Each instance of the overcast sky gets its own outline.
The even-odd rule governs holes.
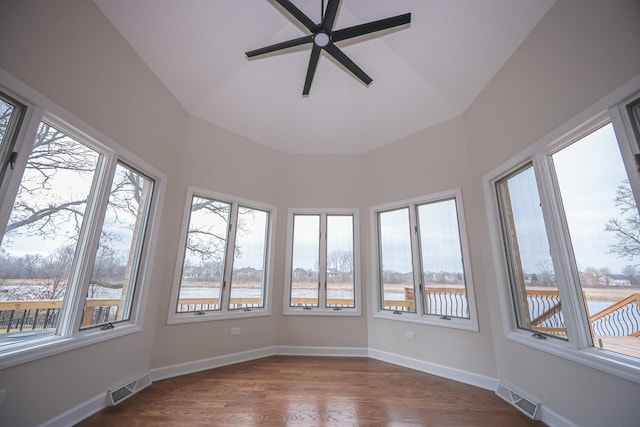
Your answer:
[[[593,133],[553,155],[554,164],[577,263],[580,271],[588,267],[600,268],[608,267],[612,273],[620,273],[623,267],[634,262],[609,253],[611,244],[615,242],[614,233],[605,231],[605,226],[610,219],[620,215],[614,201],[617,189],[627,178],[612,126],[608,125]],[[516,225],[521,257],[525,273],[539,273],[539,261],[550,260],[548,240],[545,233],[541,207],[533,171],[530,169],[508,180]]]

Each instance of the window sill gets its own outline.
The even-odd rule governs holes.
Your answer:
[[[414,313],[393,314],[393,312],[386,312],[378,311],[373,318],[413,323],[442,327],[479,332],[478,324],[470,319],[453,318],[443,319],[438,316],[420,316]]]
[[[565,342],[550,338],[544,340],[540,340],[532,337],[530,332],[512,331],[507,334],[507,338],[510,340],[581,364],[622,378],[636,383],[640,383],[640,361],[636,361],[631,357],[626,356],[606,350],[602,350],[597,348],[589,348],[579,349],[572,347],[569,342]]]
[[[62,353],[112,339],[138,332],[142,330],[140,326],[132,324],[126,325],[118,325],[114,329],[104,330],[96,329],[83,332],[78,337],[49,336],[10,346],[0,351],[0,369],[4,369],[50,356]]]
[[[213,321],[220,320],[237,319],[270,316],[272,311],[265,309],[254,309],[250,311],[242,311],[244,310],[221,312],[204,312],[204,314],[196,314],[195,312],[181,313],[171,313],[167,320],[167,324],[178,324],[193,323]]]

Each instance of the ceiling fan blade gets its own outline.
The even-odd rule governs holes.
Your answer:
[[[341,0],[329,0],[327,5],[322,24],[324,31],[330,33],[333,28],[337,14],[338,8]]]
[[[292,3],[288,0],[274,0],[285,9],[311,32],[315,32],[319,26],[314,22]]]
[[[407,13],[405,14],[379,20],[342,29],[333,32],[331,41],[336,42],[379,31],[410,23],[411,21],[411,13]]]
[[[317,65],[321,50],[321,48],[314,44],[312,50],[308,67],[304,86],[303,93],[303,97],[309,94],[310,89],[313,79]]]
[[[329,43],[328,45],[324,47],[327,53],[328,53],[345,67],[353,74],[357,77],[367,85],[371,83],[372,79],[359,67],[352,61],[337,47],[333,43]],[[314,48],[316,47],[314,44]]]
[[[272,52],[313,42],[313,35],[309,35],[279,43],[268,46],[250,51],[246,52],[246,56],[250,58],[256,56],[261,55]]]

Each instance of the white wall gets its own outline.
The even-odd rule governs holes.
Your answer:
[[[366,321],[365,317],[333,318],[318,316],[283,316],[283,301],[287,211],[289,207],[304,208],[360,207],[363,172],[362,156],[295,155],[278,152],[198,119],[190,119],[185,140],[182,146],[183,155],[178,177],[171,186],[171,200],[165,211],[180,228],[187,184],[252,200],[276,205],[278,209],[275,240],[275,265],[271,316],[175,325],[166,325],[166,313],[170,303],[168,290],[161,295],[152,360],[152,369],[277,345],[337,347],[367,347]],[[241,336],[230,336],[230,328],[241,326]],[[171,246],[176,252],[179,241],[171,241]]]
[[[193,117],[189,121],[186,135],[181,145],[182,155],[178,173],[173,179],[165,210],[174,229],[181,229],[188,184],[194,186],[247,199],[279,206],[283,193],[281,171],[284,166],[283,154]],[[272,300],[274,316],[248,318],[236,320],[222,320],[174,325],[166,325],[173,274],[173,270],[159,299],[157,325],[151,367],[158,368],[275,345],[277,331],[276,319],[281,310],[280,300]],[[172,268],[177,265],[178,237],[173,235],[170,244],[173,257],[170,263]],[[276,288],[281,286],[280,261],[284,258],[277,246],[276,261]],[[281,223],[282,212],[278,212],[276,245],[282,241],[279,230],[285,228]],[[230,327],[241,327],[241,336],[230,336]]]
[[[354,155],[286,155],[283,171],[283,181],[282,192],[285,199],[281,217],[282,221],[279,234],[283,251],[286,241],[286,216],[288,208],[360,208],[360,223],[367,222],[366,209],[362,207],[363,198],[362,193],[364,182],[364,162],[362,156]],[[297,316],[280,316],[278,322],[278,345],[367,348],[367,326],[365,317]],[[282,292],[284,281],[284,252],[278,267],[282,276],[277,285]],[[279,294],[279,313],[282,313],[283,295]],[[356,270],[356,274],[362,279],[362,270]],[[361,280],[364,288],[366,282]]]
[[[164,172],[169,177],[148,307],[143,332],[0,371],[0,388],[7,388],[6,401],[0,409],[0,420],[10,420],[12,425],[33,425],[49,420],[120,382],[146,370],[274,345],[368,347],[490,377],[502,378],[542,400],[546,406],[579,425],[628,425],[632,416],[639,420],[639,385],[506,340],[497,299],[497,286],[490,251],[484,195],[481,182],[483,175],[539,139],[640,71],[640,3],[636,1],[560,0],[463,116],[364,155],[336,156],[291,155],[278,152],[196,119],[191,120],[91,2],[79,0],[40,1],[4,0],[0,15],[0,66]],[[480,329],[479,333],[375,319],[371,311],[373,286],[371,282],[369,206],[454,188],[462,187],[470,245]],[[276,205],[278,209],[273,313],[272,317],[167,326],[166,321],[187,184]],[[345,318],[282,316],[282,291],[286,229],[286,212],[289,207],[359,207],[361,212],[361,236],[363,291],[367,299],[363,317]],[[242,336],[230,337],[228,328],[241,325]],[[414,341],[403,339],[403,331],[411,329],[417,334]]]
[[[468,143],[471,172],[475,178],[465,194],[482,194],[482,177],[627,81],[640,72],[640,1],[559,0],[463,116]],[[484,276],[489,304],[484,309],[491,312],[498,376],[544,402],[545,406],[580,426],[622,426],[637,425],[640,415],[640,385],[600,372],[505,339],[489,238],[484,200],[479,196],[470,200],[465,197],[465,207],[474,211],[478,218],[471,245],[473,260]]]
[[[175,175],[181,153],[179,144],[184,135],[187,122],[186,113],[91,2],[82,0],[48,1],[2,1],[0,8],[0,67],[21,80],[77,117],[170,176]],[[97,395],[106,396],[104,391],[149,370],[159,289],[165,287],[173,271],[168,266],[174,262],[175,252],[165,243],[178,235],[175,224],[167,223],[166,216],[161,223],[162,234],[159,239],[148,307],[142,332],[2,370],[0,374],[0,388],[6,389],[6,398],[0,409],[0,426],[31,426],[40,424]]]
[[[485,225],[476,221],[475,207],[467,205],[468,198],[478,199],[469,192],[472,180],[462,119],[454,119],[365,155],[366,163],[366,183],[364,190],[368,206],[429,194],[461,187],[462,191],[470,241],[474,239],[476,227]],[[489,316],[486,297],[486,285],[472,253],[471,260],[479,318],[479,332],[465,331],[448,328],[377,319],[369,316],[369,347],[374,349],[410,357],[453,368],[470,371],[476,374],[495,377],[496,373]],[[365,275],[370,297],[373,291],[371,284],[371,252],[369,218],[364,221],[362,242],[367,266]],[[404,331],[415,331],[415,340],[404,339]],[[373,304],[369,298],[369,308]]]

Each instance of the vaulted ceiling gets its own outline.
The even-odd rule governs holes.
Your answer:
[[[342,0],[334,28],[339,29],[409,12],[413,15],[410,25],[337,43],[340,48],[374,80],[368,88],[323,51],[320,58],[309,96],[303,98],[302,91],[311,49],[309,44],[250,60],[245,55],[246,51],[309,34],[272,0],[93,0],[161,81],[191,115],[281,151],[296,153],[360,153],[369,151],[462,114],[514,52],[552,5],[553,0]],[[317,23],[321,18],[321,0],[291,0],[295,5]]]

